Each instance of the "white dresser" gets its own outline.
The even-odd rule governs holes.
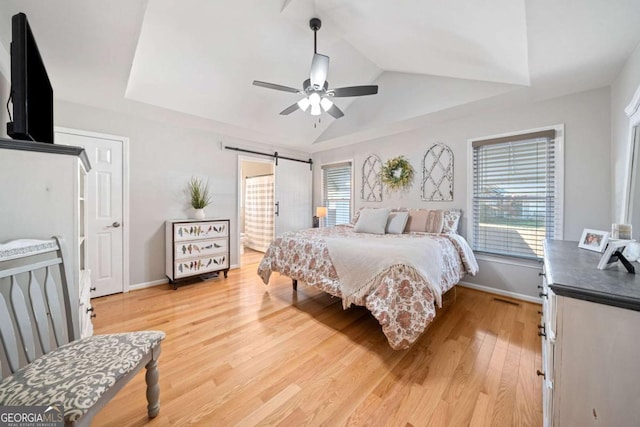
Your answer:
[[[196,276],[202,276],[222,270],[226,279],[229,270],[230,262],[230,219],[211,219],[209,220],[172,220],[166,221],[165,229],[166,233],[166,275],[171,283],[177,288],[176,281]]]
[[[540,327],[542,342],[542,368],[537,372],[543,379],[543,404],[544,426],[625,426],[640,425],[640,276],[627,273],[622,266],[600,271],[596,267],[601,254],[577,248],[578,242],[546,241],[545,246],[545,262],[540,295],[543,300],[542,321]]]
[[[23,238],[48,239],[55,235],[62,236],[68,244],[71,252],[71,260],[65,260],[72,277],[68,280],[77,288],[77,308],[79,315],[79,329],[82,337],[93,335],[93,327],[91,318],[95,316],[90,301],[92,287],[87,262],[86,226],[87,218],[85,205],[86,175],[90,169],[90,164],[83,148],[63,145],[28,142],[0,138],[0,242]]]

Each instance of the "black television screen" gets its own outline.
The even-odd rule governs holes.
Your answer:
[[[12,16],[11,69],[11,97],[13,105],[13,111],[12,122],[7,123],[7,134],[14,139],[25,140],[48,143],[54,143],[53,118],[53,90],[34,37],[25,14],[21,13]]]

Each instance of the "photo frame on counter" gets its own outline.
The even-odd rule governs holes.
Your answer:
[[[581,237],[579,241],[579,248],[581,248],[601,253],[603,252],[607,244],[609,236],[609,232],[605,231],[590,229],[584,229]]]
[[[635,269],[631,262],[622,254],[626,247],[626,246],[633,242],[631,240],[610,240],[601,258],[597,267],[599,269],[604,269],[615,264],[618,260],[622,263],[629,273],[635,274]]]

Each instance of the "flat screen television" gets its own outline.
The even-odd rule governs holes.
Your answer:
[[[49,78],[25,13],[18,13],[12,17],[11,68],[11,85],[10,96],[13,106],[12,122],[7,123],[7,134],[14,139],[50,143],[54,143],[53,108],[53,91]]]

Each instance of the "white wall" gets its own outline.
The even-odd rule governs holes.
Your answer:
[[[189,217],[191,210],[185,186],[192,175],[208,179],[214,202],[204,210],[208,217],[231,219],[231,265],[239,264],[237,257],[237,200],[238,152],[220,149],[220,141],[226,145],[243,147],[265,152],[277,151],[283,155],[298,156],[303,159],[310,157],[308,153],[294,153],[283,148],[262,146],[258,147],[245,141],[233,139],[206,131],[177,126],[167,121],[157,121],[56,100],[55,107],[55,122],[57,126],[123,136],[130,138],[130,225],[130,284],[137,285],[164,279],[164,220]]]
[[[624,110],[631,101],[636,90],[640,85],[640,44],[628,59],[624,67],[611,86],[611,116],[612,138],[612,155],[613,181],[612,193],[613,211],[613,217],[616,222],[623,222],[625,213],[621,209],[625,188],[626,173],[628,169],[630,137],[629,132],[629,120]]]
[[[577,240],[584,227],[607,230],[611,227],[610,104],[610,91],[608,87],[589,91],[508,109],[483,112],[464,118],[429,125],[417,130],[317,153],[312,157],[316,166],[346,159],[353,159],[355,180],[354,193],[356,209],[362,206],[444,208],[457,207],[466,211],[468,191],[467,186],[468,163],[467,150],[468,139],[565,123],[565,207],[564,236],[565,240]],[[362,165],[365,158],[372,153],[379,155],[383,162],[398,155],[406,155],[416,171],[413,188],[407,193],[389,195],[385,193],[382,202],[364,202],[360,200]],[[422,159],[429,146],[436,142],[441,142],[451,147],[454,153],[454,202],[423,202],[420,198],[420,190]],[[528,268],[489,261],[480,261],[480,273],[475,277],[466,277],[465,281],[502,290],[536,297],[537,291],[539,265],[530,262]],[[319,205],[321,200],[321,175],[319,167],[314,167],[314,206]],[[466,235],[466,218],[461,227],[461,234]]]

